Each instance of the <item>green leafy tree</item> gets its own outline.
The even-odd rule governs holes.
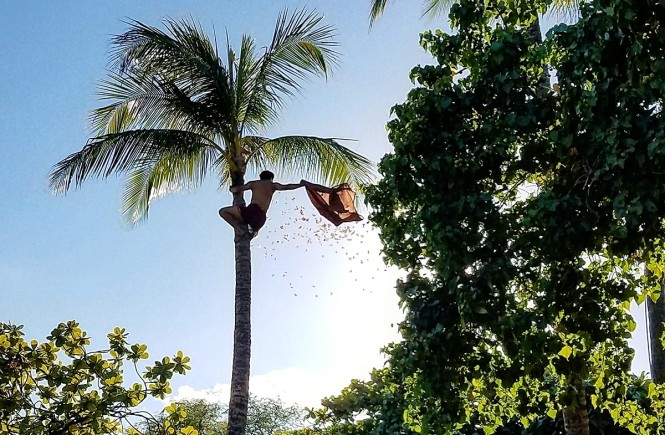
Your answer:
[[[247,431],[248,435],[272,435],[281,432],[294,430],[304,426],[306,422],[306,415],[304,410],[295,405],[286,406],[280,399],[254,397],[250,396]]]
[[[275,433],[275,435],[329,435],[333,433],[328,430],[324,429],[306,428],[302,428],[304,429],[299,429],[291,431],[280,431]]]
[[[407,387],[398,383],[398,379],[391,374],[391,367],[372,371],[369,381],[355,380],[338,395],[322,400],[322,408],[310,412],[316,424],[312,434],[330,435],[395,434],[418,434],[402,419],[402,414],[407,408],[405,395],[410,393]],[[537,417],[525,428],[517,417],[505,422],[495,430],[495,434],[504,435],[549,435],[563,433],[564,429],[563,415],[559,414],[553,418],[545,414],[547,410],[544,406]],[[609,412],[592,407],[589,414],[590,430],[591,435],[627,435],[633,432],[615,423]],[[641,376],[631,378],[627,395],[634,405],[643,409],[649,409],[649,389],[650,382]],[[478,434],[477,423],[478,415],[471,415],[469,424],[455,433],[459,435],[471,435]],[[298,432],[288,435],[310,435],[303,430],[302,434]],[[552,384],[549,391],[555,391]]]
[[[325,434],[337,435],[368,434],[403,434],[410,435],[416,433],[404,419],[404,413],[407,409],[406,396],[409,387],[401,383],[402,377],[400,372],[389,366],[381,369],[375,369],[371,372],[369,381],[352,380],[349,386],[343,389],[339,395],[325,398],[321,402],[322,408],[309,411],[316,427],[321,429]]]
[[[173,408],[179,409],[184,415],[173,428],[177,429],[182,429],[190,427],[198,431],[199,435],[226,435],[228,428],[226,420],[228,413],[228,409],[220,404],[209,402],[202,399],[179,401],[173,404],[158,416],[154,420],[142,422],[139,426],[139,432],[144,435],[162,435],[165,424],[169,419]]]
[[[294,430],[305,425],[306,416],[304,410],[294,405],[287,406],[280,399],[260,398],[250,395],[248,410],[247,435],[269,435]],[[199,435],[225,435],[227,431],[227,418],[228,410],[226,406],[201,399],[178,402],[174,405],[184,412],[185,416],[177,423],[176,429],[183,429],[190,427],[198,431]],[[171,417],[167,410],[154,421],[147,421],[142,426],[144,435],[160,435],[165,422]]]
[[[561,15],[572,15],[577,9],[579,5],[579,0],[555,0],[547,3],[549,7],[545,7],[540,1],[541,7],[537,9],[537,13],[528,18],[528,23],[521,23],[520,27],[523,32],[536,43],[542,43],[542,34],[539,14],[543,14],[548,10],[552,10]],[[432,17],[442,15],[458,2],[457,0],[423,0],[423,16],[428,15]],[[371,4],[370,11],[370,26],[383,14],[389,0],[370,0]],[[506,19],[511,20],[509,16],[511,11],[506,2],[495,2],[497,7],[491,9],[497,14],[494,18],[501,20],[505,23]],[[538,96],[546,92],[549,85],[549,68],[546,67],[542,69],[539,84],[539,88]]]
[[[123,203],[124,216],[130,223],[146,218],[150,200],[174,191],[196,187],[209,175],[216,177],[222,187],[243,185],[247,168],[257,169],[268,167],[331,184],[342,182],[366,183],[372,166],[369,161],[333,139],[308,136],[289,136],[270,139],[260,134],[277,121],[280,110],[288,99],[301,89],[300,82],[310,75],[326,76],[337,58],[333,27],[322,23],[319,15],[301,9],[290,14],[284,13],[279,16],[271,42],[263,49],[257,48],[254,38],[244,35],[237,53],[228,43],[223,56],[197,24],[186,21],[165,20],[166,32],[133,20],[127,32],[114,38],[111,59],[112,71],[100,87],[100,98],[109,103],[93,112],[91,118],[95,135],[84,148],[56,164],[50,176],[50,186],[55,193],[62,193],[92,177],[106,177],[118,173],[126,176]],[[249,234],[235,241],[235,260],[236,272],[234,349],[230,405],[229,434],[244,434],[249,390],[251,330],[251,267]],[[243,203],[242,193],[235,193],[232,201],[236,205]]]
[[[21,326],[0,323],[0,434],[79,434],[83,435],[116,434],[124,428],[132,428],[137,421],[154,420],[153,416],[139,408],[147,397],[163,398],[171,392],[170,381],[174,374],[185,374],[189,369],[189,359],[180,352],[172,358],[166,357],[140,369],[140,362],[149,358],[145,344],[130,344],[127,340],[128,335],[123,328],[116,328],[108,336],[108,348],[103,350],[89,350],[90,338],[74,320],[58,325],[42,344],[36,340],[26,341]],[[180,415],[171,413],[164,420],[163,429],[172,428]],[[125,385],[130,378],[136,379],[130,386]],[[187,428],[183,427],[182,435],[189,433]],[[176,434],[175,429],[165,433]]]
[[[660,187],[665,168],[664,122],[661,111],[665,62],[657,61],[665,46],[661,31],[664,6],[657,1],[635,2],[604,0],[585,2],[576,25],[557,25],[542,43],[525,31],[552,2],[464,0],[450,9],[454,35],[426,32],[420,42],[437,59],[437,65],[414,68],[411,75],[418,87],[410,92],[406,102],[393,108],[395,119],[389,123],[389,136],[395,150],[379,164],[384,178],[368,192],[372,220],[380,229],[386,259],[409,273],[396,287],[406,316],[399,328],[404,340],[388,349],[395,384],[403,386],[403,424],[419,433],[494,432],[512,420],[525,429],[544,414],[553,419],[561,416],[567,434],[590,434],[588,408],[608,413],[613,422],[635,433],[663,433],[663,386],[647,382],[648,406],[640,407],[629,397],[631,350],[626,342],[635,324],[629,313],[630,302],[656,296],[664,266],[659,253],[665,212],[665,190]],[[550,65],[557,70],[558,85],[543,90],[542,77]],[[641,273],[644,260],[652,275]]]

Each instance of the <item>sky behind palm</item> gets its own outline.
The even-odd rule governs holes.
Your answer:
[[[192,357],[192,372],[173,381],[184,398],[209,390],[224,391],[231,375],[234,273],[232,231],[218,218],[217,209],[231,202],[231,195],[211,178],[201,189],[155,201],[146,222],[132,229],[122,225],[119,211],[121,188],[119,179],[93,180],[62,198],[48,193],[46,177],[53,164],[81,148],[89,137],[87,114],[98,105],[94,85],[105,77],[110,36],[125,31],[128,18],[157,26],[163,18],[194,18],[224,46],[227,31],[234,47],[244,32],[256,37],[258,47],[268,44],[277,15],[282,9],[306,6],[316,9],[338,28],[342,64],[327,81],[313,79],[304,85],[304,93],[288,104],[279,124],[265,133],[269,136],[300,134],[357,139],[348,146],[377,162],[390,148],[385,127],[392,105],[403,101],[410,87],[409,70],[418,63],[430,63],[430,57],[418,46],[418,32],[441,23],[420,20],[419,8],[409,1],[395,2],[371,30],[368,26],[369,2],[355,0],[323,1],[141,1],[119,0],[112,2],[2,2],[0,34],[0,247],[0,320],[24,325],[28,338],[43,339],[58,322],[76,319],[93,338],[93,347],[103,348],[105,335],[116,326],[126,327],[131,340],[148,344],[151,358],[182,351]],[[362,377],[382,360],[378,348],[397,337],[394,324],[401,319],[393,284],[399,272],[383,268],[378,237],[366,224],[349,224],[336,229],[323,225],[302,190],[276,195],[266,227],[253,242],[253,342],[251,390],[260,395],[277,395],[312,406],[322,394],[334,394],[353,377]],[[637,313],[635,372],[647,370],[642,306]],[[278,181],[291,181],[285,173]]]

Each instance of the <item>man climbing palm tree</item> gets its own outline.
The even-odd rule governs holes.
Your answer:
[[[304,186],[303,182],[296,184],[282,184],[273,182],[274,176],[272,172],[266,170],[260,173],[259,180],[251,181],[241,186],[230,187],[230,191],[235,194],[241,193],[247,190],[251,190],[252,194],[251,200],[248,206],[243,205],[223,207],[219,211],[219,215],[234,228],[237,241],[247,231],[251,238],[255,237],[260,229],[265,223],[268,209],[275,191],[283,191],[294,190]]]

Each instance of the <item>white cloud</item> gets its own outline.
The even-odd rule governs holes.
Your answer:
[[[253,395],[260,397],[279,398],[286,404],[296,404],[303,407],[318,407],[322,398],[333,395],[339,394],[342,389],[350,383],[351,379],[358,378],[359,373],[351,368],[347,370],[334,369],[314,370],[299,368],[290,368],[281,370],[275,370],[265,374],[252,376],[250,380],[250,390]],[[217,383],[212,388],[202,389],[196,389],[186,385],[178,388],[177,393],[169,398],[167,402],[179,401],[190,399],[205,399],[212,402],[228,403],[230,391],[230,385]],[[363,375],[368,376],[368,370]]]

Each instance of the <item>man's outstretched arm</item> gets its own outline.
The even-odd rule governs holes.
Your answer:
[[[231,187],[230,190],[231,193],[240,193],[250,189],[253,183],[253,181],[251,181],[241,186],[239,186]]]
[[[275,190],[283,191],[290,190],[294,190],[304,186],[304,185],[301,180],[301,182],[299,183],[283,184],[277,183],[273,183]]]

